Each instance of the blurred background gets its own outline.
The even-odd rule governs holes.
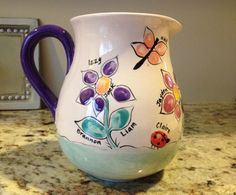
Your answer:
[[[196,1],[182,0],[175,1],[171,0],[121,0],[117,1],[105,0],[44,0],[0,0],[0,17],[14,17],[35,18],[39,19],[40,25],[45,24],[54,24],[59,25],[67,30],[74,36],[70,22],[70,18],[79,15],[100,12],[115,12],[119,11],[136,12],[142,12],[167,15],[180,21],[183,25],[183,29],[180,33],[176,34],[170,42],[171,46],[171,57],[177,79],[182,91],[183,100],[185,104],[213,102],[227,102],[236,100],[236,0],[230,0],[225,1],[219,0],[200,0]],[[66,61],[63,48],[56,40],[47,38],[41,42],[40,51],[40,68],[41,74],[54,93],[59,94],[60,89],[63,82],[66,66]]]

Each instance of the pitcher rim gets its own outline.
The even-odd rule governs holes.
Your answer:
[[[73,22],[78,19],[88,18],[98,16],[130,16],[142,16],[153,17],[157,17],[166,20],[170,22],[173,22],[177,24],[178,28],[178,30],[181,30],[182,28],[182,24],[177,20],[171,17],[165,15],[159,14],[148,13],[136,12],[97,12],[99,13],[94,13],[79,15],[71,18],[70,21]]]

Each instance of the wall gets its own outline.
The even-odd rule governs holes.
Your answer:
[[[177,78],[182,90],[183,99],[185,103],[234,101],[236,97],[236,5],[236,0],[230,0],[225,1],[219,0],[200,0],[196,1],[182,0],[175,1],[167,0],[121,0],[117,1],[105,0],[67,0],[42,0],[38,1],[32,0],[0,0],[0,17],[25,17],[38,18],[41,24],[48,24],[50,23],[59,25],[65,28],[72,33],[72,27],[70,26],[69,19],[74,16],[88,13],[114,11],[126,11],[155,13],[167,15],[175,18],[183,23],[184,29],[173,38],[171,45],[172,60]],[[41,72],[45,80],[56,94],[58,94],[62,83],[65,71],[65,61],[64,52],[60,44],[54,40],[50,39],[45,39],[41,44],[40,52]]]

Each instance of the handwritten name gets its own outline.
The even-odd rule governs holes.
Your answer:
[[[160,128],[168,132],[169,134],[170,130],[170,128],[169,130],[167,123],[166,125],[161,122],[157,122],[156,127],[159,128]]]
[[[128,128],[127,128],[120,132],[120,133],[122,136],[126,136],[128,134],[132,131],[133,131],[135,126],[137,126],[137,124],[133,122],[132,123]]]
[[[97,65],[101,64],[101,57],[94,59],[89,59],[88,61],[88,65],[99,64]]]
[[[159,98],[156,102],[156,104],[160,107],[165,94],[168,90],[166,89],[161,89],[160,97]]]
[[[111,94],[112,91],[115,86],[112,82],[111,85],[109,89],[108,90],[104,95],[106,97]]]
[[[94,144],[96,144],[101,145],[101,141],[99,140],[94,139],[89,137],[83,133],[79,128],[77,131],[77,132],[82,138]]]

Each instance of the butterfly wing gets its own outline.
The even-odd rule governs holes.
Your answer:
[[[148,57],[148,60],[150,64],[155,65],[160,64],[161,63],[161,59],[157,52],[156,51],[152,51]]]
[[[163,41],[159,41],[155,47],[155,49],[160,56],[162,56],[166,53],[167,47],[167,46]]]
[[[144,43],[142,42],[135,42],[131,43],[131,45],[135,52],[138,57],[143,57],[148,53],[148,49]]]
[[[143,40],[144,38],[144,43],[147,47],[148,49],[152,48],[152,47],[154,44],[155,38],[154,34],[150,28],[146,27],[144,32],[144,36]]]

